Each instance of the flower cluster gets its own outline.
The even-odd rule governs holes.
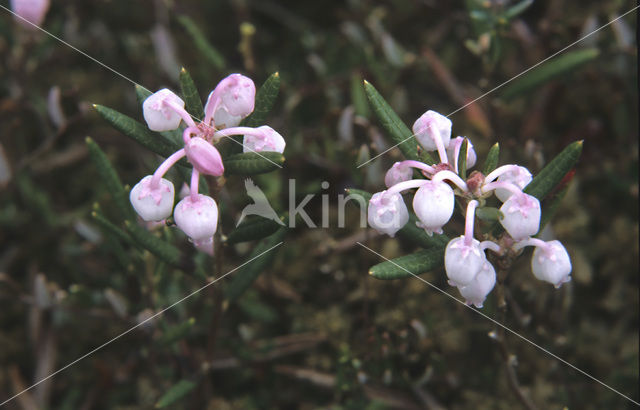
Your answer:
[[[445,250],[445,268],[450,284],[457,287],[468,303],[480,307],[496,283],[496,271],[486,257],[485,250],[489,249],[501,255],[505,254],[508,250],[517,251],[526,246],[535,246],[531,265],[534,276],[558,287],[570,280],[571,262],[563,245],[557,240],[546,242],[532,237],[540,228],[541,210],[539,200],[522,191],[532,180],[532,175],[526,168],[516,165],[501,166],[487,175],[474,171],[465,182],[458,173],[458,160],[464,137],[451,138],[452,123],[449,119],[433,111],[427,111],[413,124],[413,132],[422,148],[427,151],[437,151],[440,163],[433,165],[411,160],[396,162],[385,175],[386,190],[373,194],[368,207],[368,221],[371,227],[392,237],[409,221],[409,213],[401,194],[405,190],[418,188],[413,197],[413,209],[420,222],[416,223],[429,235],[443,233],[443,227],[453,216],[456,194],[467,203],[465,233],[449,242]],[[502,246],[492,241],[479,241],[474,238],[474,223],[476,206],[494,194],[502,202],[499,221],[508,235],[509,240],[501,241]],[[466,166],[472,168],[477,158],[472,145],[467,139]],[[424,178],[412,180],[414,169],[418,170]]]
[[[149,96],[143,103],[143,114],[149,129],[159,132],[177,130],[184,121],[183,138],[184,147],[167,158],[152,175],[145,176],[130,192],[130,201],[138,214],[144,221],[160,221],[168,217],[173,213],[176,225],[191,239],[196,247],[209,253],[213,251],[213,236],[217,230],[218,216],[218,208],[214,198],[198,193],[198,187],[200,174],[218,177],[224,174],[224,165],[220,154],[213,144],[222,138],[234,135],[243,135],[243,152],[275,151],[282,153],[285,147],[285,142],[282,136],[266,125],[255,128],[238,126],[242,120],[254,111],[256,90],[253,81],[248,77],[238,74],[231,74],[220,82],[210,94],[205,105],[205,117],[198,124],[185,109],[185,102],[169,89],[163,89]],[[163,177],[168,170],[184,156],[193,166],[189,193],[173,208],[175,192],[173,184]]]

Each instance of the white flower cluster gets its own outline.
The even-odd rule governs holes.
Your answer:
[[[559,241],[546,242],[531,237],[539,232],[541,209],[539,199],[522,192],[532,179],[532,175],[526,168],[516,165],[501,166],[485,176],[476,171],[465,181],[458,174],[458,160],[464,137],[451,138],[452,123],[449,119],[434,111],[427,111],[413,124],[413,132],[422,148],[427,151],[437,151],[441,163],[433,165],[411,160],[396,162],[385,175],[386,190],[373,194],[368,207],[368,222],[371,227],[392,237],[409,221],[409,213],[401,194],[405,190],[418,188],[413,197],[413,210],[420,221],[416,223],[430,235],[443,233],[442,227],[452,218],[456,194],[467,202],[465,233],[449,242],[445,250],[445,268],[450,284],[457,287],[467,303],[480,307],[496,283],[496,271],[484,254],[487,248],[501,255],[508,250],[496,243],[489,241],[480,242],[473,236],[475,212],[479,200],[483,202],[494,193],[502,203],[499,221],[512,240],[511,250],[516,251],[525,246],[535,246],[531,267],[535,277],[558,287],[570,280],[571,262],[565,249]],[[477,158],[472,144],[467,140],[466,165],[470,169],[475,163]],[[418,169],[424,178],[413,180],[413,169]]]

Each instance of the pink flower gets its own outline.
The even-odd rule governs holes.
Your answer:
[[[468,305],[473,304],[478,308],[482,308],[487,296],[491,291],[495,285],[496,281],[496,273],[494,267],[486,260],[482,266],[482,267],[473,280],[466,285],[458,288],[461,294],[465,299]]]
[[[503,216],[500,220],[500,223],[513,239],[517,241],[521,240],[527,237],[535,235],[539,230],[541,214],[541,207],[538,199],[530,195],[523,193],[513,193],[510,197],[500,208]]]
[[[421,146],[428,151],[434,151],[438,149],[438,138],[441,142],[443,147],[446,148],[449,146],[451,135],[452,122],[446,117],[434,111],[429,110],[416,120],[412,128],[413,132]]]
[[[253,81],[247,77],[236,73],[228,76],[219,82],[215,89],[210,93],[205,106],[205,122],[208,123],[212,117],[219,129],[222,124],[225,128],[237,126],[243,118],[247,117],[254,110],[256,89]]]
[[[570,275],[572,268],[571,262],[567,252],[563,245],[557,240],[546,242],[544,246],[536,246],[532,258],[531,263],[533,274],[537,279],[551,283],[558,289],[562,284],[571,281]]]
[[[187,158],[194,168],[194,169],[203,174],[215,176],[221,176],[224,172],[224,167],[220,153],[213,145],[204,139],[198,136],[189,139],[185,144],[185,150]],[[187,128],[184,133],[189,132]]]
[[[445,270],[451,284],[458,287],[467,285],[474,279],[486,261],[486,257],[480,246],[480,242],[475,239],[465,240],[465,236],[464,235],[453,239],[447,244],[445,251]]]
[[[50,5],[49,0],[11,0],[11,8],[17,15],[37,26],[41,25],[45,17]],[[19,19],[18,19],[25,27],[34,28],[33,26]]]
[[[218,208],[216,203],[211,197],[200,194],[195,195],[190,195],[181,200],[177,205],[174,212],[174,218],[177,226],[189,237],[195,241],[201,241],[213,237],[217,229],[218,217]]]
[[[165,88],[149,96],[143,103],[143,114],[146,122],[149,128],[154,131],[167,131],[177,129],[182,119],[180,113],[176,111],[175,106],[184,110],[185,103],[181,98],[171,91]]]
[[[249,134],[245,134],[243,138],[243,152],[276,152],[283,153],[286,145],[284,138],[278,133],[270,127],[265,125],[255,129],[255,131]]]
[[[379,232],[394,237],[397,232],[408,222],[409,217],[407,208],[400,193],[388,194],[385,190],[374,194],[369,202],[367,215],[369,225]]]
[[[401,182],[407,181],[411,179],[413,175],[413,171],[411,167],[401,162],[395,162],[385,175],[385,184],[388,188]]]
[[[454,206],[454,193],[451,187],[447,183],[440,181],[425,181],[423,185],[419,188],[414,196],[413,203],[413,208],[420,221],[419,226],[425,230],[427,234],[431,235],[434,233],[442,233],[442,228],[449,220],[453,214]]]
[[[174,196],[174,187],[172,183],[164,178],[159,178],[155,182],[152,175],[148,175],[132,188],[130,195],[130,200],[135,210],[142,219],[146,221],[160,221],[170,216],[173,210]]]

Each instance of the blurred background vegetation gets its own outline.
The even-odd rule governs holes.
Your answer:
[[[337,228],[337,196],[349,187],[380,191],[385,170],[401,155],[395,150],[361,168],[356,166],[391,146],[367,105],[361,79],[371,81],[408,125],[429,108],[447,115],[636,5],[628,1],[547,1],[469,0],[465,2],[366,0],[301,2],[268,0],[201,1],[53,1],[43,28],[152,91],[166,86],[178,91],[178,74],[182,65],[190,71],[203,97],[229,72],[243,72],[260,85],[271,73],[279,71],[283,87],[267,122],[287,140],[285,168],[255,179],[282,211],[287,204],[288,178],[296,178],[297,195],[317,194],[306,208],[314,222],[321,224],[321,193],[331,198],[330,228],[290,230],[272,263],[237,301],[222,301],[225,279],[10,402],[7,408],[108,409],[183,408],[402,408],[505,409],[523,406],[509,384],[503,357],[489,335],[493,324],[417,280],[381,281],[368,277],[368,267],[382,260],[356,244],[359,240],[390,258],[414,251],[409,244],[359,228],[359,209],[350,205],[346,228]],[[205,276],[218,276],[245,262],[256,243],[223,246],[222,268],[198,273],[165,265],[148,253],[113,241],[90,216],[96,201],[110,218],[118,214],[88,154],[84,138],[89,135],[104,149],[125,184],[132,185],[153,169],[160,159],[110,127],[90,105],[103,104],[142,120],[133,84],[45,34],[24,29],[3,9],[0,15],[0,400],[6,399],[203,285]],[[455,134],[470,137],[482,162],[490,146],[499,141],[502,163],[525,164],[534,174],[570,142],[584,140],[584,150],[568,193],[547,233],[564,242],[574,262],[573,281],[558,290],[533,278],[525,256],[510,275],[506,325],[638,401],[638,127],[636,13],[631,14],[577,44],[567,52],[452,115]],[[630,402],[514,336],[507,340],[521,388],[539,408],[632,408]],[[221,231],[228,234],[247,202],[240,177],[230,177],[218,198],[222,209]],[[210,262],[176,233],[173,243],[204,267]],[[441,270],[422,275],[426,280],[458,296]],[[492,316],[496,312],[492,294],[482,312]],[[463,221],[455,221],[449,229],[459,231]]]

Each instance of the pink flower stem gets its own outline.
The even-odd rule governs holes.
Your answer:
[[[428,180],[420,179],[416,179],[418,180],[413,180],[405,181],[398,183],[386,190],[384,195],[392,195],[409,189],[421,187],[426,183],[428,183]]]
[[[507,182],[500,181],[498,182],[493,182],[483,185],[481,189],[481,193],[486,193],[498,188],[502,188],[508,190],[514,194],[518,195],[523,193],[519,187],[514,184]]]
[[[444,145],[439,131],[433,122],[431,122],[428,127],[432,134],[437,148],[441,163],[448,163],[448,159]]]
[[[451,171],[443,170],[434,175],[432,181],[436,182],[440,182],[444,180],[448,180],[458,186],[462,191],[467,192],[469,191],[465,181],[461,179],[458,175]]]
[[[487,240],[480,243],[480,249],[485,250],[485,249],[489,249],[496,253],[500,253],[501,252],[501,248],[497,243],[490,241]]]
[[[157,188],[160,180],[169,169],[179,160],[186,155],[185,149],[180,149],[167,158],[155,171],[151,180],[150,185],[151,188]]]
[[[196,134],[200,131],[199,130],[198,128],[194,126],[195,127],[187,127],[183,132],[183,140],[185,144],[188,144],[191,138],[191,134]]]
[[[545,241],[535,238],[528,238],[523,240],[516,243],[513,247],[513,249],[517,251],[518,250],[523,248],[527,246],[533,246],[542,248],[544,250],[548,249],[548,245]]]
[[[495,170],[488,174],[485,178],[485,183],[489,183],[493,181],[499,177],[501,175],[508,172],[520,169],[517,165],[505,165],[495,169]]]
[[[471,245],[473,239],[474,229],[475,210],[479,202],[475,200],[470,200],[467,206],[465,221],[465,232],[464,245],[469,246]]]
[[[177,113],[189,127],[195,127],[196,125],[194,121],[191,116],[185,109],[171,101],[163,100],[163,104],[167,106]]]
[[[435,172],[434,168],[431,166],[421,162],[413,160],[404,160],[406,161],[401,161],[398,166],[401,167],[410,167],[420,169],[432,174]]]
[[[215,112],[220,105],[221,99],[217,97],[215,89],[211,94],[209,100],[207,104],[207,109],[205,115],[204,122],[206,125],[210,125],[213,119]],[[215,124],[214,125],[215,128]]]
[[[226,128],[222,130],[215,132],[213,137],[217,139],[221,137],[228,137],[232,135],[250,135],[258,137],[264,137],[264,133],[255,128],[247,127],[232,127],[230,128]]]
[[[199,179],[199,172],[194,168],[192,172],[191,178],[190,191],[190,197],[192,202],[194,202],[198,199]]]

